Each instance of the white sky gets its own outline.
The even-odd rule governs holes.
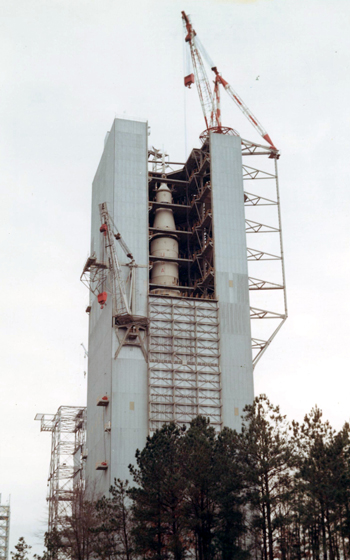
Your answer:
[[[337,429],[349,418],[348,334],[349,330],[349,167],[348,163],[350,112],[349,33],[350,3],[346,0],[146,0],[1,0],[0,60],[1,102],[1,254],[2,270],[1,327],[0,488],[5,502],[11,493],[11,550],[21,535],[40,552],[40,536],[46,525],[46,482],[50,457],[50,435],[39,432],[39,423],[32,421],[37,412],[55,412],[60,405],[85,405],[84,354],[81,343],[87,344],[87,290],[78,280],[89,249],[91,183],[102,152],[104,137],[116,113],[147,118],[151,127],[150,145],[167,149],[175,161],[185,160],[182,9],[190,14],[201,41],[222,72],[266,128],[282,154],[279,165],[290,318],[255,371],[256,393],[265,392],[291,418],[300,419],[317,403]],[[196,90],[186,92],[188,149],[199,145],[198,137],[204,126]],[[224,124],[238,129],[244,137],[259,141],[251,127],[239,118],[235,105],[223,103]]]

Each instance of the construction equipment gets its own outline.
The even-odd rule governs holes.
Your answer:
[[[114,326],[141,325],[146,324],[147,318],[135,315],[136,279],[136,268],[138,267],[132,254],[108,211],[107,203],[105,202],[99,205],[101,223],[100,232],[103,236],[104,242],[101,257],[98,261],[96,254],[88,258],[85,265],[81,276],[81,280],[90,290],[96,296],[102,310],[107,303],[108,293],[112,294],[113,318]],[[128,266],[130,270],[126,280],[124,280],[124,275],[118,257],[116,241],[129,260],[124,266]]]
[[[274,145],[269,135],[241,98],[234,90],[230,84],[219,74],[217,67],[212,61],[199,40],[189,18],[183,10],[182,17],[186,33],[185,41],[189,46],[193,66],[194,74],[191,73],[184,78],[185,86],[190,88],[192,83],[196,83],[204,117],[207,129],[200,137],[205,138],[210,130],[214,132],[228,134],[237,134],[234,130],[227,127],[223,127],[221,123],[220,96],[220,91],[219,86],[222,85],[225,90],[241,111],[262,137],[271,147],[272,151],[276,153],[277,149]],[[214,89],[212,93],[203,62],[202,56],[215,74]]]

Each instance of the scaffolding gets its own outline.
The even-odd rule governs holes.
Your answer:
[[[149,346],[148,357],[149,411],[149,429],[151,433],[165,422],[174,421],[187,424],[199,414],[209,417],[212,424],[219,430],[222,425],[221,402],[219,320],[215,288],[215,242],[213,228],[211,173],[211,157],[207,138],[201,148],[194,148],[185,164],[168,162],[180,167],[167,173],[161,172],[160,164],[163,158],[159,150],[151,153],[149,177],[149,240],[163,231],[153,227],[153,220],[158,207],[172,209],[176,225],[176,231],[164,230],[164,234],[173,234],[179,242],[179,257],[168,259],[179,263],[179,285],[171,287],[179,293],[173,297],[161,295],[163,286],[150,283],[149,308]],[[253,368],[255,366],[287,319],[287,305],[277,162],[279,154],[270,147],[241,139],[243,164],[242,165],[249,283]],[[155,195],[159,183],[166,183],[172,192],[173,203],[157,203]],[[160,258],[150,255],[150,268]],[[250,243],[251,233],[255,242]],[[154,163],[158,157],[159,167]]]
[[[0,560],[8,560],[9,554],[9,544],[10,522],[10,505],[1,504],[1,493],[0,496]]]
[[[71,515],[74,490],[84,484],[84,460],[86,456],[85,444],[86,420],[86,407],[78,407],[61,406],[55,414],[37,414],[35,420],[40,421],[40,428],[42,432],[51,432],[51,451],[50,470],[48,480],[48,494],[47,499],[49,507],[48,526],[49,532],[55,527],[59,527],[64,520]]]
[[[245,204],[247,244],[247,254],[249,277],[250,303],[250,310],[252,333],[253,366],[254,368],[281,328],[288,317],[281,215],[278,173],[278,164],[279,154],[271,151],[270,147],[251,142],[242,138],[243,173]],[[254,239],[254,249],[250,244],[250,239]]]
[[[166,422],[175,421],[179,424],[188,424],[198,415],[209,417],[213,426],[218,430],[222,427],[221,404],[221,390],[219,356],[218,305],[217,301],[186,298],[153,296],[149,295],[149,350],[148,354],[149,396],[149,427],[151,434]]]

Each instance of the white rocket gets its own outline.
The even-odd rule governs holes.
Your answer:
[[[179,280],[178,263],[169,261],[162,261],[161,258],[164,257],[171,259],[177,259],[179,252],[179,245],[176,235],[169,233],[169,235],[162,232],[154,235],[151,244],[151,255],[160,258],[153,265],[151,276],[151,282],[166,287],[176,286],[179,285]],[[153,227],[164,230],[175,231],[176,229],[173,211],[169,208],[157,208],[155,212],[155,217]],[[156,193],[156,202],[167,203],[171,204],[173,201],[170,189],[165,183],[162,183]],[[179,290],[164,289],[156,288],[153,292],[164,295],[179,295]]]

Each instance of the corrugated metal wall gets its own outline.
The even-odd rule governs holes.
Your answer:
[[[215,257],[215,273],[216,295],[219,301],[220,357],[222,391],[223,425],[239,430],[241,425],[240,416],[245,405],[251,403],[254,397],[249,300],[247,258],[242,169],[241,138],[210,133],[211,176]]]
[[[133,461],[136,448],[144,446],[148,430],[147,385],[147,365],[140,348],[135,346],[123,346],[116,361],[114,355],[119,345],[115,330],[112,326],[112,307],[110,299],[102,311],[95,297],[91,297],[92,308],[90,313],[87,430],[87,443],[88,453],[86,473],[94,492],[106,492],[115,478],[130,478],[127,465]],[[107,202],[110,214],[134,256],[137,264],[145,266],[137,269],[137,293],[135,314],[147,315],[148,271],[148,217],[147,164],[147,122],[116,119],[106,142],[105,148],[93,183],[92,204],[91,255],[94,251],[99,254],[101,241],[99,203]],[[106,393],[110,399],[108,407],[96,407],[97,398]],[[95,471],[96,462],[106,460],[110,463],[107,471]],[[125,255],[117,249],[121,264],[127,261]],[[111,422],[111,432],[106,432],[104,426]],[[123,267],[125,277],[130,269]]]

